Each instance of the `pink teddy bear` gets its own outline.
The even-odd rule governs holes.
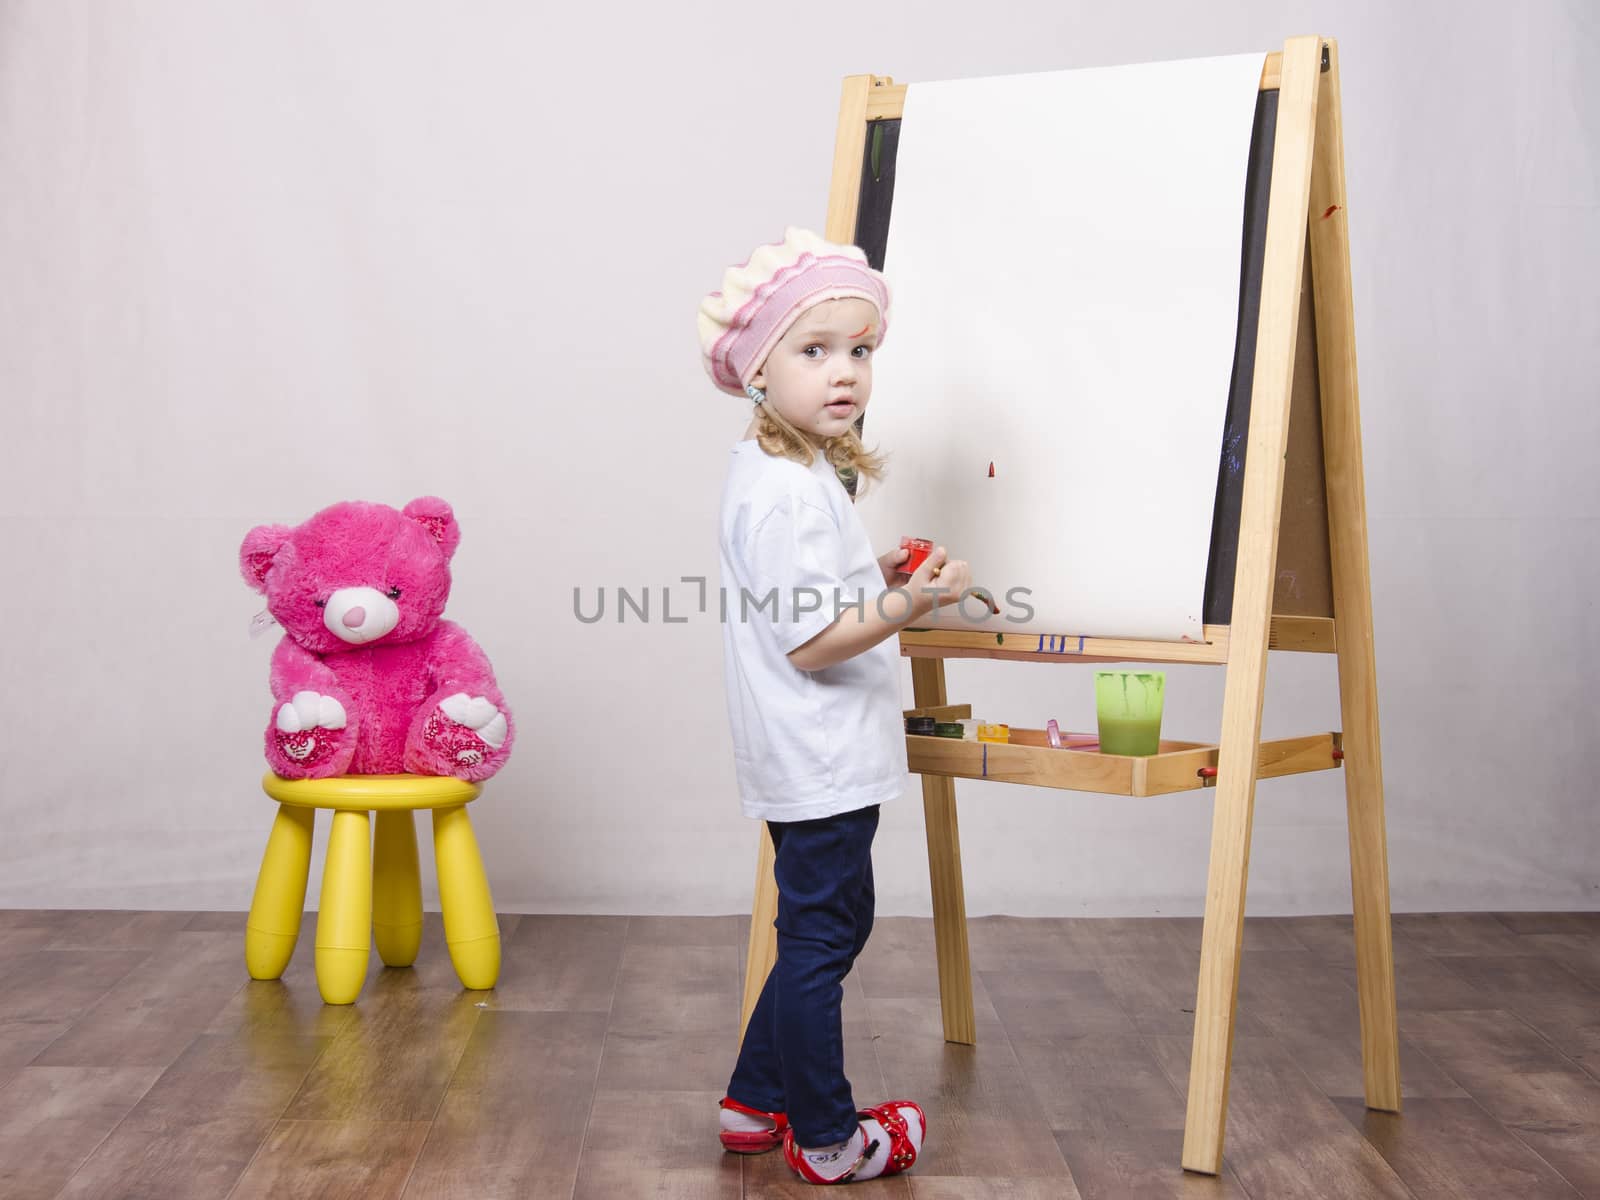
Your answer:
[[[249,531],[240,548],[240,569],[246,582],[267,596],[269,613],[286,630],[273,655],[270,677],[275,709],[265,733],[266,757],[273,771],[286,778],[318,778],[346,774],[412,773],[482,780],[496,774],[509,756],[515,730],[487,657],[464,629],[441,617],[450,590],[449,562],[459,543],[459,527],[447,502],[425,496],[398,510],[383,504],[344,501],[322,510],[297,527],[264,524]]]

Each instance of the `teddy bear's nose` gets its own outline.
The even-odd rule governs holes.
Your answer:
[[[329,595],[323,610],[323,622],[328,631],[345,644],[357,646],[381,639],[395,629],[399,622],[400,612],[394,600],[369,585],[337,589]]]

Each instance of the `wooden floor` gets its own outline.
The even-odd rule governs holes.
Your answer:
[[[356,1007],[324,1008],[310,972],[311,921],[283,982],[248,982],[242,965],[242,913],[0,911],[0,1195],[12,1200],[53,1197],[534,1197],[722,1199],[808,1195],[775,1155],[739,1160],[716,1146],[716,1109],[734,1052],[745,921],[738,918],[502,917],[506,969],[494,993],[464,993],[453,978],[434,915],[415,970],[376,970]],[[1248,922],[1224,1174],[1213,1180],[1178,1168],[1199,936],[1197,920],[974,920],[971,925],[979,1043],[974,1049],[942,1043],[930,922],[884,919],[846,988],[847,1069],[862,1103],[910,1095],[930,1114],[929,1144],[912,1175],[853,1187],[850,1196],[966,1200],[1365,1197],[1600,1197],[1600,914],[1445,914],[1395,917],[1406,1112],[1401,1119],[1363,1110],[1349,918],[1260,919]]]

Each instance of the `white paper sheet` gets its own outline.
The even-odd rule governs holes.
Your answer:
[[[933,537],[973,564],[974,581],[994,593],[1003,613],[981,622],[947,613],[938,623],[1016,631],[1176,640],[1202,637],[1202,600],[1237,315],[1243,201],[1250,136],[1263,56],[1252,55],[909,86],[901,129],[885,271],[894,290],[887,342],[877,360],[865,440],[891,454],[888,479],[863,497],[860,510],[877,546],[893,547],[902,535]]]

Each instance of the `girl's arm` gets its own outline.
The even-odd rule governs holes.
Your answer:
[[[876,606],[865,606],[849,616],[842,617],[804,644],[788,654],[789,661],[800,670],[812,672],[832,667],[862,653],[924,617],[939,603],[954,603],[971,584],[970,568],[964,560],[946,561],[945,547],[937,547],[910,577],[903,590],[909,593],[909,605],[897,599],[883,605],[892,614],[887,616]],[[897,610],[903,607],[907,609],[902,615]]]

